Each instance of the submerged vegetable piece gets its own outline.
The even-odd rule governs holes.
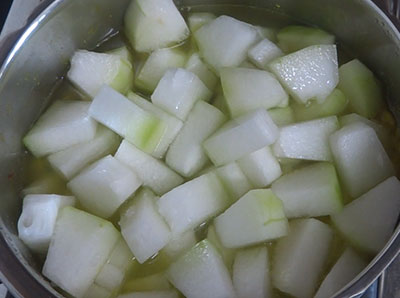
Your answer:
[[[335,44],[335,36],[330,34],[325,31],[318,28],[315,28],[303,26],[287,26],[280,30],[277,34],[278,44],[286,53],[290,53],[307,47],[312,45],[331,44]]]
[[[315,294],[314,298],[321,298],[330,297],[333,295],[348,283],[354,278],[366,267],[368,263],[359,256],[351,249],[347,248],[343,253],[325,278],[316,294]]]
[[[106,218],[110,217],[126,199],[134,193],[140,186],[143,182],[129,168],[112,156],[108,155],[85,169],[67,184],[68,188],[76,195],[79,201],[85,209],[96,215]]]
[[[278,129],[268,114],[266,110],[262,109],[257,110],[234,119],[227,123],[203,143],[204,148],[208,156],[214,164],[218,166],[226,164],[236,160],[250,153],[262,148],[275,142],[279,134]]]
[[[322,104],[335,88],[339,80],[336,45],[317,45],[311,46],[288,55],[282,57],[275,60],[270,63],[270,69],[278,78],[282,84],[294,99],[300,103],[307,104],[309,100],[315,99]]]
[[[288,125],[280,128],[280,132],[278,140],[273,144],[273,150],[275,155],[280,158],[290,158],[310,160],[321,161],[332,161],[332,156],[329,144],[329,136],[339,128],[339,123],[336,116],[333,116],[324,118],[298,123]]]
[[[134,292],[126,294],[120,295],[119,294],[118,298],[179,298],[179,294],[174,290],[167,290],[163,291],[154,291]]]
[[[329,215],[337,212],[342,209],[342,196],[339,183],[334,166],[330,163],[326,162],[320,162],[304,167],[284,175],[272,184],[271,189],[278,198],[282,200],[286,216],[289,218],[298,217],[315,217]]]
[[[271,118],[275,124],[279,127],[284,126],[291,124],[295,122],[295,118],[293,110],[290,106],[285,107],[279,108],[279,107],[268,110],[268,113]]]
[[[132,55],[131,53],[127,46],[123,45],[125,46],[118,47],[106,52],[108,54],[116,55],[117,56],[121,58],[123,58],[130,62],[132,65],[133,59]]]
[[[198,53],[193,53],[188,59],[186,63],[185,68],[190,71],[197,75],[207,87],[211,91],[215,89],[216,85],[218,82],[218,78],[201,59]]]
[[[374,118],[383,107],[383,96],[381,88],[373,73],[363,64],[359,60],[355,59],[339,67],[339,89],[342,90],[349,102],[350,108],[355,112],[367,118]]]
[[[164,220],[158,212],[156,205],[156,201],[157,197],[152,192],[147,189],[142,189],[134,198],[132,203],[128,209],[121,215],[120,223],[122,235],[139,263],[143,263],[152,256],[162,249],[169,241],[171,237],[171,232]]]
[[[72,207],[65,207],[61,212],[57,221],[45,263],[43,269],[43,274],[58,286],[70,294],[78,298],[82,297],[92,284],[96,276],[107,260],[115,245],[121,236],[117,229],[109,222],[85,212],[76,209]]]
[[[268,66],[271,61],[275,59],[284,55],[280,48],[275,44],[268,39],[263,39],[254,46],[248,51],[248,56],[251,62],[261,69],[268,70]]]
[[[235,67],[240,65],[246,58],[248,49],[258,40],[258,34],[254,27],[246,23],[237,20],[228,16],[221,16],[204,25],[198,30],[194,34],[201,55],[209,65],[211,65],[218,73],[221,67]]]
[[[133,79],[133,71],[131,63],[126,59],[116,55],[103,53],[99,53],[82,50],[76,51],[71,60],[71,66],[66,77],[79,89],[91,97],[95,97],[101,88],[105,84],[110,86],[119,92],[124,94],[132,87]]]
[[[165,122],[155,115],[143,109],[125,97],[108,86],[104,86],[94,99],[90,107],[89,112],[90,116],[117,133],[142,150],[153,155],[165,133],[167,126]]]
[[[365,124],[360,122],[356,122],[345,126],[330,136],[330,145],[338,171],[339,176],[345,188],[349,193],[352,198],[356,198],[387,178],[394,174],[394,168],[386,152],[373,129]]]
[[[123,287],[122,292],[124,293],[144,291],[148,292],[149,291],[159,291],[170,290],[172,287],[167,278],[165,272],[163,272],[154,274],[145,276],[146,277],[135,278],[126,282]]]
[[[263,246],[239,251],[236,255],[233,267],[233,284],[238,298],[263,298],[271,296],[271,289],[269,257],[267,247]]]
[[[207,231],[207,235],[206,239],[213,244],[221,256],[227,268],[227,269],[231,271],[235,255],[237,250],[235,249],[228,248],[222,245],[221,241],[216,232],[215,229],[214,225],[210,225]]]
[[[171,114],[182,120],[186,120],[187,116],[197,100],[202,100],[207,101],[211,98],[212,94],[211,92],[195,74],[185,69],[178,68],[168,70],[160,81],[151,97],[153,103]]]
[[[235,297],[235,293],[233,287],[230,275],[215,247],[207,240],[203,240],[195,246],[188,252],[171,265],[168,271],[168,277],[171,283],[188,298],[202,298],[206,297],[211,298],[228,298]]]
[[[194,230],[189,230],[185,232],[177,235],[173,236],[163,250],[166,255],[172,259],[175,259],[181,255],[185,253],[196,244],[197,241],[195,233],[196,234]]]
[[[73,206],[75,203],[75,198],[71,196],[64,196],[49,194],[35,194],[33,195],[28,195],[24,198],[22,212],[18,221],[18,237],[33,251],[41,254],[46,253],[55,227],[57,216],[62,209],[67,206]]]
[[[124,20],[125,26],[125,33],[134,49],[139,52],[150,52],[158,49],[167,47],[185,40],[189,34],[189,30],[183,18],[172,0],[132,0],[126,11]]]
[[[214,14],[205,12],[199,12],[197,13],[193,13],[188,16],[188,22],[190,30],[193,33],[203,26],[203,25],[208,23],[214,20],[216,17]]]
[[[274,251],[272,271],[273,285],[281,291],[289,294],[295,297],[304,298],[312,297],[317,288],[318,282],[328,256],[333,234],[331,228],[326,224],[314,219],[303,219],[291,222],[289,235],[279,240],[276,245]]]
[[[397,222],[400,211],[400,181],[395,177],[391,177],[378,185],[349,204],[339,213],[332,215],[332,219],[334,224],[348,241],[358,248],[372,255],[377,254],[383,247],[389,239],[392,234]]]
[[[283,208],[282,202],[274,195],[270,189],[259,189],[250,191],[241,198],[222,214],[215,218],[214,223],[217,234],[221,240],[222,244],[226,247],[231,248],[238,248],[271,240],[285,236],[288,232],[288,223]]]
[[[43,176],[36,180],[31,183],[22,190],[22,196],[26,196],[30,194],[53,194],[57,193],[60,194],[64,194],[66,191],[65,183],[57,174],[53,173],[51,173]]]
[[[230,201],[228,195],[219,179],[215,173],[210,172],[187,182],[175,188],[161,197],[158,201],[158,205],[159,211],[164,217],[174,234],[179,234],[194,228],[214,216],[223,211],[229,205]]]
[[[24,144],[34,156],[38,158],[51,153],[57,152],[82,142],[88,141],[94,138],[97,126],[96,122],[89,116],[88,111],[90,103],[81,101],[55,101],[39,119],[23,139]]]
[[[222,68],[220,71],[222,88],[232,117],[236,117],[259,108],[269,109],[278,105],[283,101],[287,100],[288,96],[274,76],[268,72],[262,70],[243,68]]]

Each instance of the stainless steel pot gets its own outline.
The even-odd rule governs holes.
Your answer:
[[[40,274],[40,269],[26,248],[17,238],[16,225],[21,206],[21,200],[19,193],[23,179],[25,154],[21,142],[21,138],[40,114],[56,84],[64,76],[70,55],[78,48],[93,48],[106,37],[120,29],[122,21],[122,17],[129,0],[57,0],[44,2],[44,6],[52,2],[29,26],[11,50],[4,43],[0,51],[0,58],[4,62],[0,72],[0,278],[16,297],[62,297]],[[297,21],[317,25],[335,34],[348,49],[375,71],[387,88],[388,102],[397,119],[400,120],[400,36],[396,28],[374,3],[368,0],[214,0],[176,0],[177,5],[181,7],[204,5],[230,5],[230,12],[240,12],[246,14],[256,14],[259,21],[268,23],[264,10],[272,11],[277,15],[288,15]],[[335,297],[358,297],[381,273],[400,251],[400,228],[398,227],[387,245],[363,272],[340,292]],[[398,7],[390,7],[395,13]],[[221,10],[221,6],[216,6],[216,10]]]

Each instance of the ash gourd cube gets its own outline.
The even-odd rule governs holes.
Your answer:
[[[188,24],[191,32],[193,33],[202,27],[203,25],[208,23],[216,19],[216,16],[214,14],[205,12],[199,12],[197,13],[193,13],[188,16]]]
[[[275,124],[279,127],[285,126],[291,124],[295,122],[295,115],[293,110],[292,107],[288,106],[286,107],[278,108],[280,107],[270,109],[269,108],[268,113],[271,118]]]
[[[193,53],[188,59],[185,65],[185,69],[192,72],[198,76],[207,87],[209,90],[213,91],[215,88],[218,82],[218,78],[209,68],[203,61],[199,55],[198,53]]]
[[[284,55],[282,51],[276,44],[269,40],[270,39],[265,38],[260,41],[255,45],[248,51],[248,57],[250,61],[256,65],[260,69],[268,70],[268,66],[271,61],[275,59]]]
[[[213,224],[210,224],[207,231],[207,236],[206,238],[209,242],[213,244],[220,254],[227,268],[231,271],[236,253],[239,250],[225,247],[221,242],[220,239],[217,234],[215,228]]]

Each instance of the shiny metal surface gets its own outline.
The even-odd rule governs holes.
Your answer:
[[[21,143],[21,138],[38,116],[45,105],[54,86],[64,74],[68,64],[68,60],[76,48],[92,48],[105,37],[120,28],[123,13],[129,0],[55,0],[44,12],[37,17],[15,46],[0,70],[0,238],[0,279],[8,281],[8,286],[16,297],[50,297],[61,296],[38,273],[36,263],[16,236],[16,221],[19,213],[21,202],[18,195],[23,178],[24,153]],[[231,5],[233,10],[244,11],[243,5],[265,9],[279,15],[293,17],[296,21],[317,25],[335,34],[344,45],[370,67],[377,74],[387,87],[389,104],[397,119],[400,119],[400,72],[400,35],[384,14],[370,0],[338,0],[332,1],[318,0],[176,0],[178,6],[217,5]],[[373,282],[398,254],[400,249],[400,230],[398,227],[392,239],[385,248],[364,271],[340,293],[335,297],[357,297]],[[256,9],[259,21],[268,23],[262,10]],[[3,44],[0,53],[0,59],[4,58],[4,51],[7,47]],[[397,10],[397,6],[392,9],[395,16]]]

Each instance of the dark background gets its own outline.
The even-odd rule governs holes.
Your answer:
[[[0,31],[2,30],[3,26],[3,25],[5,21],[11,5],[12,1],[13,0],[0,0]]]

